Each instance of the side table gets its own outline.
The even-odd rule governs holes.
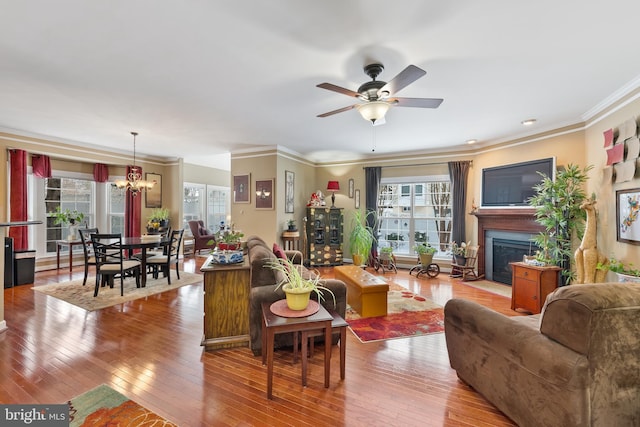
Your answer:
[[[283,250],[300,250],[300,231],[284,231],[281,236],[283,243]]]
[[[65,246],[69,246],[69,271],[72,272],[73,262],[73,247],[76,246],[82,245],[85,243],[81,240],[56,240],[56,253],[57,269],[60,270],[60,251],[61,247]]]
[[[291,332],[295,334],[299,332],[311,331],[320,329],[324,331],[325,339],[324,372],[325,376],[324,387],[329,388],[330,376],[331,340],[332,331],[331,324],[333,320],[333,316],[321,305],[316,313],[306,317],[283,317],[273,314],[270,309],[271,303],[267,302],[262,302],[262,362],[267,364],[267,398],[272,400],[274,343],[275,334]],[[302,369],[304,374],[306,374],[307,363],[305,351],[302,358]],[[303,374],[303,384],[307,383]]]

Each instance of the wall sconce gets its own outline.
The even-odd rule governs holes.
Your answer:
[[[335,191],[339,191],[340,190],[339,181],[329,181],[327,185],[327,189],[328,191],[332,191],[332,197],[331,195],[332,204],[331,208],[335,208]]]
[[[262,188],[256,191],[256,196],[260,198],[261,199],[265,199],[270,196],[271,193],[268,191],[266,191]]]

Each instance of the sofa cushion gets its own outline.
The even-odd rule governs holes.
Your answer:
[[[612,312],[616,310],[628,310],[632,307],[640,307],[640,293],[638,293],[637,286],[623,283],[609,283],[605,284],[590,284],[572,285],[559,288],[552,293],[548,295],[541,313],[540,328],[541,333],[581,354],[588,354],[592,345],[591,340],[596,338],[594,334],[594,323],[598,318],[598,313]],[[626,330],[629,325],[619,325],[609,324],[610,328],[616,325],[615,329]]]
[[[278,244],[274,243],[272,248],[273,252],[277,258],[283,259],[287,259],[287,257],[284,251]]]

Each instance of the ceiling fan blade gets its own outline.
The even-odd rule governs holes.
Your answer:
[[[409,65],[402,71],[378,91],[378,96],[381,97],[392,95],[398,92],[426,74],[426,71],[414,65]]]
[[[336,92],[350,96],[358,98],[360,97],[360,94],[351,90],[338,86],[328,83],[322,83],[315,86],[317,86],[317,87]]]
[[[443,99],[439,98],[413,98],[394,97],[386,100],[391,103],[395,106],[402,107],[407,107],[430,108],[438,108],[443,101]]]
[[[325,113],[317,115],[317,117],[326,117],[343,112],[348,111],[357,107],[360,104],[356,104],[335,110]]]

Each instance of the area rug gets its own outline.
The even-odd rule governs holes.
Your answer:
[[[33,290],[49,295],[89,311],[93,311],[156,294],[203,281],[203,275],[184,272],[180,272],[180,279],[178,280],[175,270],[171,270],[171,285],[167,284],[167,279],[161,275],[156,279],[148,277],[145,288],[136,288],[135,278],[125,278],[124,289],[124,296],[120,296],[120,283],[117,279],[113,288],[101,287],[97,297],[93,296],[95,285],[95,277],[88,277],[86,286],[82,286],[82,279],[40,286],[33,286]]]
[[[390,284],[390,290],[388,294],[387,310],[388,314],[384,316],[362,318],[348,306],[346,318],[349,324],[349,328],[362,343],[366,343],[392,339],[403,338],[444,332],[444,317],[443,308],[429,299],[413,293],[395,284]]]
[[[69,409],[70,427],[83,426],[172,426],[176,425],[133,401],[106,385],[103,384],[91,390],[68,401]]]
[[[475,281],[466,281],[460,282],[465,285],[479,289],[487,291],[500,296],[511,298],[512,296],[512,290],[511,286],[504,284],[490,281],[486,280],[479,280]]]

